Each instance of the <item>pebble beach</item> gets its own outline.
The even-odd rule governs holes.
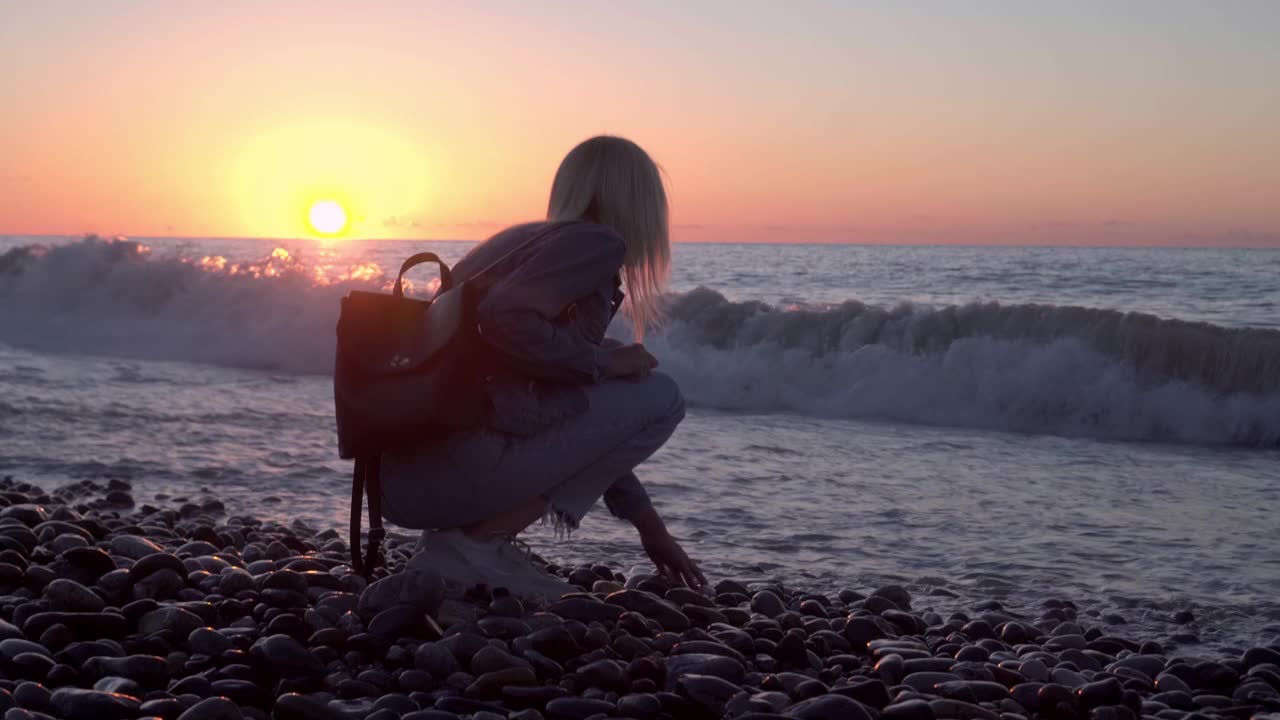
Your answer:
[[[444,583],[427,577],[409,596],[389,597],[378,577],[372,585],[350,571],[346,543],[338,531],[230,515],[221,500],[208,496],[137,503],[127,481],[83,481],[48,489],[6,477],[0,484],[0,697],[4,720],[114,720],[357,719],[378,720],[668,718],[955,720],[1280,719],[1280,645],[1194,655],[1168,653],[1157,641],[1120,634],[1117,628],[1082,616],[1069,598],[1045,597],[1038,608],[1006,608],[993,599],[944,614],[903,586],[834,589],[828,594],[794,591],[781,584],[720,580],[704,592],[670,586],[659,576],[620,573],[608,563],[550,568],[582,590],[549,604],[540,597],[516,598],[501,588],[469,587],[464,597],[445,597]],[[387,551],[392,570],[407,560],[410,543],[393,537]]]
[[[1280,2],[908,3],[904,2],[594,3],[0,2],[0,720],[1280,720],[1280,132],[1280,23]],[[478,416],[436,391],[442,366],[451,386],[486,384]],[[347,423],[345,388],[368,383],[370,417]],[[385,459],[355,447],[350,430],[367,430]],[[586,223],[546,235],[538,226]]]

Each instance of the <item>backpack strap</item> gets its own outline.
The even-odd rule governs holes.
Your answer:
[[[381,479],[380,475],[381,461],[380,456],[375,456],[366,461],[365,482],[369,510],[370,528],[368,534],[368,540],[369,546],[364,560],[365,574],[366,579],[370,579],[374,571],[383,565],[382,544],[385,537],[385,532],[381,510]]]
[[[450,289],[453,284],[449,267],[439,256],[431,252],[422,252],[414,255],[405,260],[400,269],[393,287],[393,296],[398,297],[403,297],[403,277],[406,272],[417,265],[426,262],[433,262],[438,265],[440,280],[440,285],[436,293],[442,293]]]
[[[380,456],[374,455],[357,457],[354,464],[352,479],[351,519],[350,528],[350,549],[353,569],[368,580],[375,570],[383,564],[381,545],[385,537],[385,530],[382,523],[381,506]],[[364,496],[368,498],[370,525],[368,536],[369,545],[364,556],[361,555],[361,539],[360,539],[362,508]]]
[[[540,240],[564,228],[584,221],[561,221],[550,221],[533,233],[526,239],[479,270],[468,278],[468,282],[477,283],[487,275],[496,268],[519,253],[530,247]],[[442,285],[441,293],[446,288]]]

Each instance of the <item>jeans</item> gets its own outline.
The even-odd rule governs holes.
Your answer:
[[[453,434],[436,442],[385,452],[382,458],[382,511],[388,521],[409,529],[445,529],[469,525],[521,507],[540,496],[546,496],[553,516],[572,530],[603,495],[613,514],[627,519],[650,505],[648,497],[632,471],[664,444],[684,417],[684,400],[674,380],[662,373],[653,373],[641,379],[617,379],[584,386],[589,408],[530,437],[513,436],[487,428]]]

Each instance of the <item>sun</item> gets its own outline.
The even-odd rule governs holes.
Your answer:
[[[333,200],[319,200],[312,204],[309,211],[309,221],[313,229],[320,234],[331,235],[339,233],[346,227],[348,219],[347,213],[341,204]]]

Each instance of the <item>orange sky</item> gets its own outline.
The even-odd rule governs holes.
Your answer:
[[[0,3],[0,234],[118,233],[132,235],[299,237],[308,235],[307,206],[318,199],[337,199],[351,216],[343,236],[473,238],[542,213],[554,165],[576,141],[601,131],[626,135],[648,148],[670,175],[676,240],[1187,244],[1280,245],[1280,46],[1271,34],[1280,24],[1280,3],[1131,2],[1115,7],[1016,3],[676,2],[474,4],[435,2],[162,2],[102,0],[92,3]]]

